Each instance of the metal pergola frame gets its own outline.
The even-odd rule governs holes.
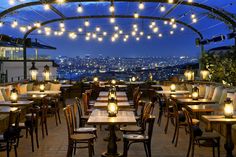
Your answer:
[[[112,18],[110,17],[119,18],[134,18],[133,16],[129,15],[106,15],[86,16],[81,16],[67,17],[54,7],[50,4],[57,4],[55,0],[48,0],[44,1],[40,0],[40,1],[31,2],[20,4],[5,10],[0,13],[0,19],[8,14],[20,9],[27,7],[39,5],[43,5],[45,3],[50,5],[50,9],[54,12],[59,16],[62,18],[53,19],[46,21],[45,21],[40,25],[42,26],[55,22],[66,20],[84,19],[95,18]],[[202,4],[194,2],[190,3],[186,1],[181,1],[181,3],[180,4],[178,0],[174,0],[173,5],[183,5],[192,6],[206,10],[218,16],[223,19],[226,25],[230,24],[234,30],[232,31],[236,31],[236,21],[235,21],[230,17],[224,13],[212,7]],[[23,56],[24,58],[24,79],[27,79],[27,59],[26,46],[25,42],[28,36],[32,32],[37,29],[37,27],[33,27],[32,29],[25,33],[24,38]],[[190,29],[194,32],[197,33],[201,40],[202,38],[203,40],[203,36],[201,32],[195,28],[188,24],[182,21],[176,19],[176,23],[182,24]],[[111,2],[111,0],[102,0],[104,1],[96,0],[66,0],[65,4],[66,3],[79,2],[96,2],[100,3],[105,2]],[[161,17],[149,16],[139,16],[140,19],[164,20],[170,20],[170,18]],[[143,3],[147,2],[158,3],[168,3],[168,0],[142,0]],[[140,2],[140,0],[115,0],[115,2]],[[201,45],[201,51],[203,51],[205,46]],[[236,44],[236,37],[235,39],[235,46]]]

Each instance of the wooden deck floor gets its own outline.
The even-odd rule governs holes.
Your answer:
[[[41,135],[41,129],[40,132],[40,146],[38,150],[36,147],[35,152],[31,152],[31,145],[30,138],[26,138],[24,137],[20,140],[20,144],[18,148],[18,157],[65,157],[67,150],[67,131],[66,124],[63,112],[61,110],[61,114],[62,124],[56,126],[54,117],[49,117],[48,126],[49,124],[49,135],[43,139]],[[177,148],[171,143],[173,132],[174,127],[170,125],[169,129],[167,134],[164,134],[164,125],[167,119],[163,119],[161,127],[159,127],[155,122],[155,125],[152,142],[152,157],[185,157],[188,145],[188,137],[183,129],[180,130],[180,136]],[[102,152],[106,150],[107,143],[102,139],[109,134],[105,130],[103,125],[102,130],[98,126],[98,138],[95,143],[95,157],[100,157]],[[130,148],[128,156],[131,157],[145,157],[145,152],[142,144],[133,144]],[[212,156],[212,148],[207,148],[195,146],[195,157],[208,157]],[[88,156],[88,152],[87,149],[80,149],[75,156],[84,157]],[[223,147],[225,140],[222,136],[221,141],[221,157],[225,156],[226,153]],[[120,152],[122,152],[123,146],[123,141],[118,142],[118,148]],[[6,153],[4,152],[0,152],[0,157],[5,157]],[[117,136],[122,137],[121,132],[117,131]],[[234,150],[234,156],[236,156],[236,150]],[[11,155],[13,157],[14,154],[12,150]]]

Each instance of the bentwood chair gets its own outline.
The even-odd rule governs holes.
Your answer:
[[[143,133],[145,130],[147,116],[151,115],[154,107],[153,102],[149,102],[145,104],[145,106],[144,104],[142,109],[141,112],[141,116],[140,123],[137,123],[137,125],[130,125],[123,127],[120,128],[121,131],[126,134],[127,133]]]
[[[160,127],[161,126],[162,116],[163,118],[164,109],[166,105],[166,101],[165,103],[163,96],[159,94],[158,93],[157,98],[159,106],[159,111],[157,123]]]
[[[11,148],[14,147],[15,157],[17,157],[17,145],[20,135],[19,121],[20,121],[21,110],[19,109],[15,111],[11,111],[9,115],[9,120],[8,127],[4,132],[3,134],[0,134],[0,151],[6,151],[7,153],[7,157],[11,156],[10,155]]]
[[[60,96],[56,95],[57,96],[52,96],[48,97],[49,99],[48,109],[49,113],[50,113],[55,116],[56,126],[58,126],[58,120],[61,125],[60,110],[60,103],[59,99],[60,101]]]
[[[93,151],[94,150],[93,146],[93,142],[95,138],[95,136],[94,134],[90,134],[84,133],[78,134],[74,132],[75,128],[74,127],[73,118],[73,114],[71,108],[71,106],[67,106],[63,109],[66,120],[67,125],[68,137],[68,146],[67,157],[72,157],[73,150],[77,148],[88,148],[89,157],[92,157]],[[81,143],[85,144],[86,142],[87,146],[76,146],[76,144],[81,144]]]
[[[183,112],[186,118],[186,120],[188,125],[189,135],[189,144],[187,153],[187,157],[192,156],[190,157],[194,157],[194,147],[195,145],[199,145],[199,147],[203,146],[204,147],[212,147],[213,153],[213,157],[215,157],[215,148],[217,148],[217,151],[218,157],[220,157],[220,136],[216,133],[209,132],[207,133],[205,132],[203,133],[200,128],[196,125],[193,124],[192,118],[189,111],[187,109],[183,108]],[[191,152],[191,156],[190,154]]]
[[[84,127],[89,117],[89,115],[85,115],[83,112],[83,110],[81,104],[81,100],[77,97],[75,97],[75,103],[76,103],[78,107],[78,111],[80,116],[79,123],[79,127]]]
[[[155,116],[149,115],[146,120],[147,122],[145,127],[147,127],[147,128],[145,132],[141,134],[123,134],[123,141],[124,145],[123,152],[123,157],[127,157],[128,155],[128,151],[131,144],[136,143],[143,143],[144,145],[146,156],[147,157],[151,157],[151,144],[153,129],[155,118]]]
[[[33,107],[35,108],[30,108],[30,113],[26,114],[25,119],[27,120],[23,123],[19,123],[19,126],[22,131],[22,129],[26,130],[26,138],[28,135],[29,132],[31,138],[31,142],[32,152],[34,152],[34,132],[35,134],[35,138],[36,136],[35,141],[36,139],[37,148],[39,148],[38,130],[38,123],[40,108],[38,107]]]
[[[90,110],[88,106],[89,106],[88,95],[88,93],[84,92],[86,93],[82,93],[82,103],[84,111],[85,116],[86,115],[89,115],[92,111],[91,107]]]

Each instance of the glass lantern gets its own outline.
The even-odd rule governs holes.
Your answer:
[[[111,117],[116,117],[116,116],[118,112],[118,108],[117,101],[109,101],[108,104],[107,108],[108,116]]]
[[[225,118],[233,118],[234,110],[233,103],[231,99],[229,98],[228,97],[225,101],[224,110],[224,114]]]
[[[136,81],[136,77],[134,75],[131,79],[132,82],[135,82]]]
[[[99,81],[98,77],[94,77],[93,80],[93,82],[98,82]]]
[[[202,70],[200,71],[201,79],[204,80],[208,80],[209,78],[209,71],[207,70]]]
[[[18,92],[14,87],[11,91],[10,98],[11,102],[13,103],[17,103],[18,97]]]
[[[184,73],[185,79],[188,81],[193,81],[194,79],[194,72],[191,70],[186,70]]]
[[[192,88],[192,99],[194,100],[198,100],[199,96],[199,88],[196,86]]]
[[[29,69],[31,77],[31,80],[36,81],[37,79],[38,70],[35,66],[35,62],[32,62],[32,67]]]
[[[176,90],[176,85],[175,84],[171,84],[170,88],[171,92],[175,92]]]
[[[39,88],[40,90],[40,92],[44,92],[45,88],[45,85],[44,84],[40,84]]]
[[[111,82],[112,85],[116,85],[116,80],[114,79],[112,79]]]
[[[48,65],[46,65],[45,64],[43,73],[44,79],[45,81],[49,81],[50,79],[50,69]]]

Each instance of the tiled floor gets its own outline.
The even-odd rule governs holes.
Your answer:
[[[67,150],[67,135],[66,124],[64,116],[62,110],[61,113],[62,124],[56,126],[54,117],[49,117],[49,135],[43,139],[40,131],[40,145],[39,149],[36,148],[35,152],[31,152],[31,147],[30,138],[26,138],[24,137],[20,140],[20,144],[18,150],[18,156],[21,157],[65,157]],[[174,127],[170,125],[169,129],[167,134],[164,134],[164,124],[166,119],[163,119],[161,127],[160,127],[155,124],[154,132],[152,142],[152,157],[182,157],[186,156],[186,153],[188,145],[188,137],[183,129],[181,129],[180,134],[179,142],[176,148],[171,142]],[[95,144],[95,157],[100,157],[102,152],[106,150],[106,142],[102,140],[109,133],[104,129],[105,127],[104,125],[101,131],[98,126],[98,138]],[[130,148],[128,156],[131,157],[145,157],[145,152],[142,144],[133,144]],[[212,148],[207,148],[195,146],[195,157],[208,157],[212,156]],[[87,149],[79,150],[77,152],[75,156],[84,157],[88,156],[88,152]],[[225,151],[223,147],[224,142],[225,142],[223,137],[221,140],[221,156],[226,156]],[[118,142],[118,148],[120,152],[122,152],[123,146],[123,142]],[[117,130],[117,135],[122,138],[122,134]],[[5,153],[1,152],[0,155],[1,157],[5,157]],[[236,156],[236,150],[234,150],[234,156]],[[10,156],[14,156],[13,150]]]

